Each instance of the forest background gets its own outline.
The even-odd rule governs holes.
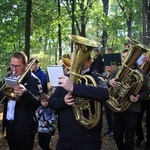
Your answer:
[[[79,35],[98,42],[102,44],[102,47],[98,47],[102,54],[106,53],[107,49],[110,47],[114,49],[115,53],[121,52],[124,48],[124,43],[127,43],[127,36],[137,40],[141,42],[145,45],[149,45],[150,29],[150,0],[41,0],[0,0],[0,67],[0,81],[7,74],[6,70],[9,65],[10,57],[13,52],[18,51],[23,51],[27,54],[28,58],[34,57],[38,58],[43,69],[46,70],[46,67],[50,65],[55,65],[58,60],[61,59],[62,55],[67,53],[70,54],[73,49],[73,45],[71,39],[68,38],[68,35]]]

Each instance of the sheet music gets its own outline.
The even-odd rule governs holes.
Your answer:
[[[142,54],[137,61],[138,65],[141,65],[143,62],[142,58],[143,59],[144,58],[144,54]]]
[[[58,81],[58,77],[62,76],[63,74],[64,76],[63,67],[61,66],[48,66],[47,68],[48,74],[50,81],[50,85],[53,86],[59,86]]]
[[[18,85],[18,79],[17,78],[15,79],[10,77],[6,77],[4,78],[6,85],[6,86],[11,87],[19,86]]]

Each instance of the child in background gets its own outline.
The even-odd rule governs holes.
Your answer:
[[[44,93],[42,93],[41,96],[41,105],[43,106],[41,106],[37,109],[35,113],[38,120],[38,143],[40,147],[44,150],[50,150],[49,145],[51,138],[55,131],[57,122],[57,118],[54,111],[52,110],[48,107],[49,95]]]

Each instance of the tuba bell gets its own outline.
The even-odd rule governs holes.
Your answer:
[[[144,80],[143,77],[142,73],[138,70],[136,69],[132,69],[132,68],[136,63],[139,57],[144,53],[148,51],[149,51],[148,48],[141,43],[135,40],[129,38],[129,39],[131,42],[130,48],[124,61],[121,67],[119,67],[119,69],[115,77],[116,78],[117,78],[119,82],[119,86],[115,87],[110,87],[109,92],[110,95],[108,101],[107,99],[107,103],[110,108],[113,112],[122,112],[126,110],[130,107],[132,103],[128,100],[130,95],[137,95],[141,89],[142,88],[143,80]]]
[[[0,90],[1,90],[4,96],[5,97],[1,100],[1,104],[2,102],[6,97],[15,101],[18,101],[20,97],[17,96],[14,92],[14,88],[12,87],[6,86],[6,82],[1,88]],[[19,77],[18,82],[18,84],[20,84],[29,70],[30,70],[33,64],[35,63],[36,59],[36,58],[32,60],[28,65],[23,74]],[[11,77],[15,74],[14,73],[11,75],[12,76],[8,78],[13,78]]]
[[[70,78],[73,83],[77,83],[82,84],[84,80],[84,82],[86,86],[90,84],[90,85],[97,86],[96,82],[95,81],[92,77],[88,75],[83,75],[82,77],[81,73],[83,66],[90,56],[91,51],[98,46],[98,43],[94,41],[89,40],[86,38],[80,36],[74,35],[70,35],[69,38],[74,42],[75,50],[74,57],[72,61],[71,60]],[[72,106],[73,111],[76,119],[79,123],[81,125],[88,129],[90,129],[94,127],[98,124],[101,114],[100,111],[101,107],[101,103],[96,101],[93,102],[94,108],[94,114],[91,107],[91,103],[90,100],[79,97],[75,97],[76,102],[76,106]],[[88,116],[83,115],[86,113]]]

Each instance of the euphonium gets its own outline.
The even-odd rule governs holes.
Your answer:
[[[129,100],[130,95],[137,95],[141,89],[142,87],[143,80],[143,76],[141,72],[140,71],[136,69],[132,69],[132,68],[136,63],[138,59],[144,52],[148,51],[148,48],[139,42],[132,39],[129,39],[131,42],[130,48],[124,61],[122,65],[119,69],[115,77],[116,78],[118,79],[119,86],[115,87],[110,87],[110,95],[108,100],[107,101],[108,105],[113,112],[122,112],[126,110],[130,107],[131,103]]]
[[[94,41],[89,40],[83,37],[74,35],[70,35],[69,37],[73,40],[75,48],[73,61],[72,59],[71,63],[70,78],[73,83],[78,83],[82,84],[83,82],[82,83],[83,79],[85,81],[85,85],[89,85],[89,81],[91,85],[95,86],[97,85],[95,81],[91,76],[87,75],[85,75],[81,76],[81,72],[84,65],[90,56],[91,51],[98,46],[98,43]],[[94,101],[93,104],[95,106],[91,106],[91,104],[90,100],[79,97],[75,97],[76,101],[76,105],[74,106],[72,106],[75,117],[78,122],[83,126],[88,129],[90,129],[97,125],[99,121],[101,113],[100,108],[101,105],[100,102]],[[86,113],[88,116],[83,115]],[[94,114],[93,112],[92,108],[94,109]]]
[[[5,97],[3,99],[6,97],[15,101],[18,101],[19,99],[19,98],[14,92],[14,88],[12,87],[5,86],[7,85],[5,83],[0,90],[2,90],[3,93]],[[20,84],[29,70],[30,70],[33,64],[35,63],[36,59],[36,58],[32,60],[28,65],[23,74],[22,74],[18,80],[18,84]]]

